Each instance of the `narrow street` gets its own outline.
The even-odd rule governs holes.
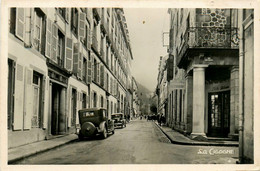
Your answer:
[[[91,139],[87,139],[83,141],[77,141],[61,147],[20,161],[15,164],[200,164],[210,164],[221,163],[234,164],[235,159],[238,155],[238,147],[224,147],[202,146],[192,146],[171,144],[169,139],[164,135],[154,122],[150,121],[136,119],[127,124],[127,127],[122,129],[121,128],[117,129],[114,135],[110,135],[107,139],[103,140],[99,138]],[[234,154],[218,154],[212,155],[208,153],[213,150],[234,150]]]

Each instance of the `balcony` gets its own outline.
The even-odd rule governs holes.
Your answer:
[[[177,65],[180,65],[184,60],[184,58],[189,51],[193,49],[198,49],[202,50],[202,49],[206,50],[213,49],[223,50],[238,49],[239,45],[239,39],[238,30],[237,28],[225,27],[191,27],[186,29],[185,33],[180,46],[180,50],[176,53],[178,53],[177,60]]]
[[[92,39],[92,47],[97,53],[98,51],[98,43],[96,34],[93,34]]]

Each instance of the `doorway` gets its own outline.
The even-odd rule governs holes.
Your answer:
[[[52,105],[51,112],[52,110],[51,117],[51,133],[52,135],[56,135],[65,134],[66,132],[66,124],[65,105],[65,91],[66,91],[64,87],[58,84],[54,83],[52,85]]]
[[[208,100],[209,105],[208,112],[208,136],[219,137],[227,137],[229,132],[230,122],[230,91],[228,90],[229,91],[217,92],[213,93],[209,93]]]

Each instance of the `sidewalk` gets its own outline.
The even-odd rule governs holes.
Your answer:
[[[10,164],[27,157],[34,155],[38,153],[44,152],[54,148],[59,147],[65,144],[69,143],[78,139],[78,136],[75,134],[70,134],[65,136],[64,136],[48,140],[45,140],[29,144],[13,148],[9,149],[8,150],[8,164]]]
[[[231,146],[238,147],[238,142],[236,141],[225,141],[221,140],[209,141],[196,141],[191,139],[176,131],[168,127],[164,126],[159,126],[158,123],[154,122],[169,139],[170,139],[171,143],[175,144],[188,145],[206,146]]]

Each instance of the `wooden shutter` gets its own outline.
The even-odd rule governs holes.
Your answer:
[[[26,8],[25,11],[25,31],[24,46],[27,47],[31,47],[31,8]]]
[[[89,25],[88,30],[87,37],[88,35],[87,40],[87,49],[90,50],[91,50],[91,44],[92,36],[91,32],[92,34],[91,29],[91,25]]]
[[[79,36],[80,38],[84,38],[85,36],[85,26],[86,14],[82,12],[80,12],[79,15],[79,23],[78,21],[79,27],[78,25],[79,31]]]
[[[17,8],[16,13],[16,22],[15,35],[20,39],[23,41],[24,40],[25,24],[25,9],[23,8]]]
[[[83,60],[82,57],[83,59],[83,54],[81,53],[79,53],[78,60],[78,70],[77,74],[78,78],[82,79],[82,64]]]
[[[74,45],[73,58],[73,73],[77,75],[78,69],[78,65],[79,51],[79,43],[75,43]]]
[[[87,84],[91,84],[92,80],[92,61],[90,56],[87,62]]]
[[[50,19],[48,17],[47,21],[46,30],[46,35],[45,50],[45,56],[49,58],[51,57],[51,48],[52,32],[52,23]]]
[[[24,99],[27,101],[25,101],[25,105],[24,107],[26,108],[24,117],[24,129],[30,129],[31,127],[31,118],[33,114],[33,90],[32,83],[33,75],[33,71],[31,69],[27,68],[26,69],[26,73],[25,87],[26,85],[25,94],[24,93],[25,97]]]
[[[51,59],[56,62],[57,62],[57,52],[58,36],[58,28],[56,24],[52,24],[52,37],[51,52]]]
[[[100,67],[98,61],[96,65],[98,66],[96,66],[97,68],[97,83],[100,83]]]
[[[43,128],[48,128],[48,122],[49,106],[48,102],[49,94],[49,78],[48,76],[44,76],[44,80],[45,80],[43,85],[44,85],[43,87],[44,91],[43,96],[45,96],[43,100],[44,109],[43,118]]]
[[[24,69],[22,65],[18,64],[17,63],[16,70],[16,78],[15,85],[15,89],[14,112],[14,118],[13,129],[16,130],[20,130],[22,129],[23,121],[23,110],[24,104],[23,106],[24,94]]]
[[[66,43],[64,44],[66,44],[65,55],[65,67],[68,71],[72,71],[72,56],[73,52],[72,47],[73,47],[73,43],[72,39],[67,37],[66,39]]]

